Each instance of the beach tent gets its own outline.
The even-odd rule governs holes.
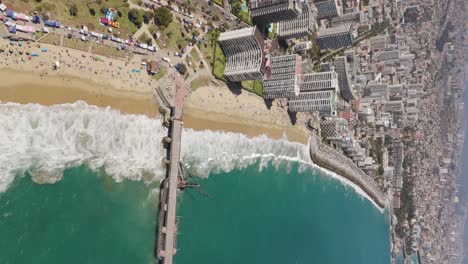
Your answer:
[[[41,51],[43,52],[47,52],[49,50],[46,48],[42,48]]]
[[[15,45],[15,42],[11,41],[10,40],[10,44],[11,46]]]
[[[0,10],[3,12],[7,9],[6,5],[2,3],[0,5]]]
[[[15,14],[14,11],[10,10],[12,9],[7,9],[6,12],[6,16],[9,17],[13,18]]]
[[[36,32],[36,28],[32,26],[25,26],[19,25],[15,28],[17,28],[17,30],[22,32],[29,33],[31,34]]]
[[[24,21],[28,21],[30,20],[30,16],[27,15],[23,13],[17,13],[16,15],[16,19],[18,19]]]
[[[46,26],[59,28],[60,27],[60,23],[59,21],[49,20],[45,20],[44,23]]]
[[[39,57],[39,54],[35,52],[30,55],[33,57]]]
[[[100,23],[102,23],[104,25],[108,25],[109,20],[106,18],[100,18]]]
[[[17,31],[17,30],[16,26],[11,26],[9,30],[10,33],[16,33]]]
[[[32,20],[33,23],[41,23],[42,20],[40,16],[36,15],[35,15]]]

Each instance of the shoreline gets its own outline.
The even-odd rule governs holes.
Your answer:
[[[132,92],[118,90],[111,86],[98,84],[91,80],[67,75],[48,75],[42,76],[37,73],[3,68],[0,71],[0,102],[13,102],[22,104],[35,103],[48,106],[52,105],[68,103],[73,103],[80,100],[84,101],[88,104],[100,107],[110,107],[120,111],[125,114],[141,114],[150,117],[155,117],[157,113],[157,106],[154,101],[152,93]]]
[[[307,145],[309,135],[306,132],[294,127],[281,126],[276,124],[258,121],[246,120],[244,118],[232,115],[213,112],[191,106],[189,106],[184,108],[184,128],[190,128],[197,131],[207,130],[228,132],[244,134],[249,137],[257,137],[263,135],[265,135],[273,139],[281,139],[285,138],[291,142],[297,142]]]
[[[119,90],[109,84],[100,84],[91,79],[63,74],[43,75],[36,72],[19,70],[7,68],[0,68],[0,102],[11,102],[23,104],[40,104],[46,106],[84,101],[88,104],[100,107],[110,107],[124,114],[140,114],[153,118],[158,116],[158,107],[151,92],[131,92],[127,90]],[[281,139],[285,137],[290,141],[307,144],[308,137],[307,132],[292,126],[288,127],[267,122],[248,120],[242,117],[227,113],[223,114],[191,106],[184,107],[184,127],[196,130],[214,130],[237,133],[241,133],[249,137],[256,137],[264,134],[273,139]]]

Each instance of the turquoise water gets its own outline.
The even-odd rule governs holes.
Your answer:
[[[221,173],[200,181],[203,190],[211,196],[206,196],[195,190],[185,191],[180,200],[178,213],[182,219],[179,227],[178,246],[179,250],[175,258],[176,264],[194,263],[193,260],[198,260],[202,263],[266,263],[272,264],[295,263],[357,264],[368,263],[390,264],[389,220],[387,215],[380,212],[367,200],[359,196],[351,189],[327,177],[320,176],[316,170],[308,169],[300,173],[297,166],[289,170],[282,166],[278,171],[270,165],[259,173],[257,164],[242,170],[234,170],[228,173]]]
[[[244,169],[212,175],[207,179],[199,179],[206,196],[195,190],[185,191],[180,198],[178,214],[181,218],[178,240],[178,253],[174,261],[179,264],[192,263],[194,259],[207,263],[365,263],[390,263],[388,217],[374,208],[369,201],[360,197],[351,189],[327,177],[318,176],[315,170],[307,169],[301,173],[296,166],[287,169],[284,165],[277,170],[270,165],[258,173],[258,163]],[[155,200],[150,194],[150,188],[139,182],[126,181],[117,184],[112,178],[83,167],[66,170],[63,179],[54,184],[35,184],[29,176],[16,178],[12,186],[4,193],[0,194],[0,263],[31,263],[32,255],[35,263],[154,263],[153,250],[156,213]]]
[[[12,186],[4,193],[0,193],[0,264],[51,263],[139,263],[146,264],[153,263],[153,251],[155,227],[156,203],[149,194],[151,190],[140,182],[125,181],[121,183],[117,183],[111,178],[92,171],[83,166],[66,170],[63,179],[54,184],[35,184],[29,176],[16,178]]]

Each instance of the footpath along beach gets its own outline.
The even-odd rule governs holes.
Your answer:
[[[154,99],[153,90],[161,83],[165,83],[173,81],[168,77],[157,81],[151,78],[145,71],[140,61],[136,60],[125,61],[96,55],[77,50],[45,44],[25,44],[21,47],[8,45],[8,41],[0,39],[0,47],[6,49],[0,55],[0,102],[35,103],[47,105],[70,103],[80,100],[101,107],[110,107],[118,110],[125,114],[142,114],[152,117],[157,115],[158,107]],[[243,133],[249,136],[258,136],[263,134],[276,139],[286,136],[289,140],[306,143],[308,136],[307,131],[302,125],[306,120],[304,116],[300,116],[294,121],[296,125],[291,125],[291,120],[284,108],[274,105],[268,108],[262,98],[243,90],[233,91],[224,86],[217,86],[213,84],[193,91],[184,109],[184,127],[196,130],[220,130],[232,132]],[[48,52],[40,52],[39,57],[28,58],[25,51],[36,52],[46,47]],[[56,61],[60,61],[60,68],[53,71],[53,66]],[[135,68],[141,72],[132,72]]]

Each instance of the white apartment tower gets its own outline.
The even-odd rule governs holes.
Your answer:
[[[252,19],[260,23],[264,23],[265,24],[269,23],[278,22],[282,20],[287,20],[295,18],[302,13],[302,3],[297,0],[252,0],[250,3],[251,14]]]
[[[301,59],[299,55],[293,54],[295,55],[288,55],[272,57],[271,60],[271,68],[267,67],[266,70],[265,79],[263,83],[263,90],[264,98],[268,99],[285,98],[289,98],[295,95],[299,95],[299,90],[301,67]]]
[[[338,16],[342,13],[341,10],[340,6],[338,4],[337,0],[314,0],[314,3],[318,11],[318,20],[330,18]]]
[[[352,32],[352,28],[350,24],[346,24],[348,25],[344,25],[328,28],[320,29],[317,35],[317,44],[321,50],[333,49],[337,49],[352,46],[354,42],[354,38]]]
[[[302,5],[302,13],[296,18],[291,19],[287,20],[283,20],[278,23],[278,27],[277,32],[279,38],[289,39],[292,38],[299,38],[311,35],[315,31],[316,25],[316,21],[317,11],[314,5],[308,1],[312,0],[305,0]]]
[[[265,60],[265,56],[263,50],[263,37],[256,27],[247,28],[221,33],[219,39],[219,43],[226,58],[226,61],[224,75],[227,80],[231,82],[238,82],[246,80],[258,80],[263,79]]]
[[[338,76],[336,72],[332,71],[327,72],[313,73],[303,75],[301,84],[300,85],[300,91],[299,95],[291,97],[288,102],[288,107],[291,112],[318,112],[324,116],[336,116],[338,108],[338,102],[339,100],[338,95],[339,91],[338,82]]]

